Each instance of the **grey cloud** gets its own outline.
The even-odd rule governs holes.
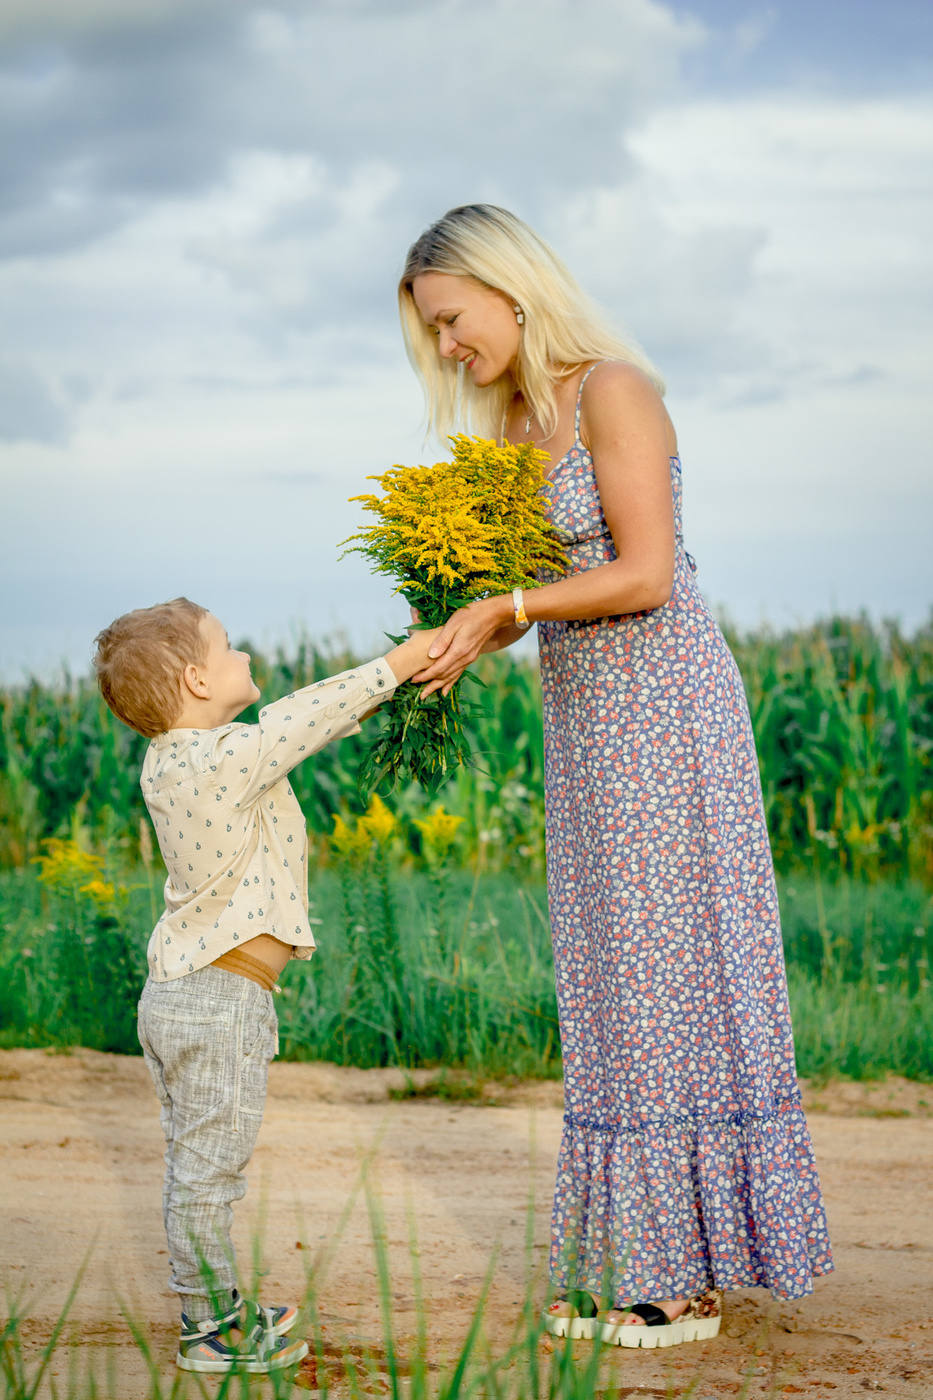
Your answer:
[[[754,282],[756,260],[767,242],[764,230],[731,227],[679,228],[671,226],[654,213],[651,194],[637,178],[610,189],[597,190],[580,199],[569,213],[558,213],[545,229],[559,250],[580,273],[584,285],[637,338],[684,395],[693,394],[713,380],[749,369],[759,375],[771,358],[772,350],[740,318],[742,303]]]
[[[107,24],[9,44],[0,93],[0,120],[15,133],[2,182],[8,193],[1,235],[8,250],[67,247],[93,236],[108,217],[116,227],[142,201],[168,195],[187,196],[223,178],[232,154],[244,148],[310,155],[340,169],[381,161],[407,169],[394,212],[429,221],[444,204],[504,190],[523,192],[543,203],[626,165],[617,132],[676,75],[678,56],[700,38],[699,25],[650,0],[542,0],[533,6],[490,0],[419,0],[406,4],[275,4],[263,7],[234,0],[223,6],[191,5],[143,28]],[[325,206],[305,213],[322,228],[332,216]],[[71,213],[67,220],[55,216],[64,195]]]
[[[36,40],[65,32],[95,31],[103,27],[141,28],[154,22],[161,23],[172,10],[222,3],[226,0],[4,0],[0,15],[0,40]]]
[[[879,366],[864,364],[847,373],[832,377],[827,376],[824,382],[831,383],[841,386],[862,386],[883,380],[887,377],[885,373]]]
[[[42,379],[26,366],[0,362],[0,440],[10,443],[24,441],[58,444],[67,440],[72,415],[57,402]]]

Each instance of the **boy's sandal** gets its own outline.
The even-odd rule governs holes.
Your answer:
[[[260,1309],[254,1304],[244,1304],[246,1316],[242,1322],[239,1308],[222,1318],[191,1322],[183,1314],[183,1325],[176,1362],[180,1369],[202,1373],[223,1374],[235,1370],[255,1374],[264,1374],[296,1364],[308,1354],[308,1344],[303,1341],[290,1342],[264,1327]],[[223,1340],[236,1326],[242,1330],[241,1340],[236,1345]]]
[[[555,1299],[543,1316],[545,1327],[548,1333],[557,1337],[565,1337],[571,1340],[591,1340],[596,1337],[599,1325],[597,1304],[592,1295],[584,1290],[571,1290],[565,1297]]]
[[[630,1307],[610,1309],[600,1314],[602,1341],[609,1345],[643,1349],[664,1348],[690,1341],[710,1339],[718,1335],[721,1319],[721,1291],[713,1289],[693,1296],[682,1314],[672,1321],[662,1309],[653,1304],[636,1304]],[[642,1319],[644,1325],[634,1325],[621,1321],[610,1322],[608,1318],[612,1314],[621,1317],[631,1313]]]

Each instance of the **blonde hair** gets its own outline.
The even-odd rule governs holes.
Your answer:
[[[119,719],[142,735],[151,738],[170,729],[181,709],[180,682],[187,664],[204,662],[207,646],[199,624],[209,611],[181,596],[165,603],[131,612],[118,618],[97,636],[94,664],[101,693],[108,706]]]
[[[527,404],[532,407],[546,437],[558,426],[554,384],[590,360],[616,359],[639,367],[663,396],[665,381],[638,346],[619,337],[547,243],[518,217],[493,204],[472,204],[454,208],[424,232],[409,250],[399,285],[400,318],[408,356],[424,387],[429,428],[442,440],[457,426],[498,441],[514,387],[505,374],[491,386],[476,387],[461,365],[438,354],[435,335],[423,321],[414,302],[412,286],[416,276],[430,272],[467,277],[510,298],[525,315],[514,379]]]

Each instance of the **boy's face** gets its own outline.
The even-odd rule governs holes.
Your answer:
[[[205,660],[197,669],[209,685],[213,703],[227,712],[226,719],[233,719],[246,707],[260,698],[260,692],[252,678],[250,670],[251,660],[249,653],[232,649],[226,630],[217,618],[210,613],[200,621],[200,630],[207,644]]]

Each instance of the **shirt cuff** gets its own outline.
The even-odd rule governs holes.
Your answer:
[[[384,656],[367,663],[358,668],[358,673],[368,692],[376,702],[380,703],[391,696],[400,684]]]

